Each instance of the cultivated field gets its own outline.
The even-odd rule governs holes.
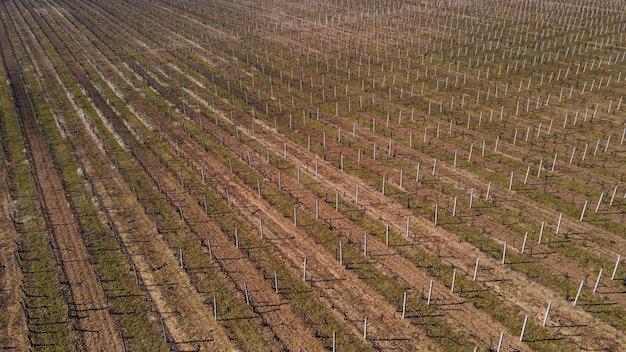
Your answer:
[[[626,225],[626,101],[626,9],[622,0],[479,0],[455,1],[345,0],[299,1],[277,0],[0,0],[0,150],[0,350],[29,351],[622,351],[626,349]]]

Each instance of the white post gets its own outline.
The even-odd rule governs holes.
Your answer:
[[[598,213],[600,206],[604,196],[604,192],[603,192],[600,197],[597,204],[595,211],[595,213]]]
[[[611,200],[609,205],[612,206],[614,201],[614,199],[616,195],[618,186],[616,185],[614,188],[613,194],[612,195]]]
[[[247,284],[244,280],[244,293],[247,305],[250,305],[249,295],[248,294]]]
[[[542,240],[543,231],[544,231],[545,222],[543,221],[542,221],[540,230],[538,244],[541,244]]]
[[[455,268],[453,271],[452,281],[451,288],[451,292],[454,293],[455,284],[456,278],[457,269]]]
[[[319,219],[319,201],[320,200],[316,199],[315,204],[315,209],[316,219]]]
[[[264,235],[263,237],[263,225],[262,218],[259,218],[259,230],[261,239],[263,239]]]
[[[332,348],[332,352],[336,352],[336,331],[333,331],[333,335]]]
[[[509,191],[512,191],[512,185],[514,177],[514,173],[512,170],[511,173],[509,185]]]
[[[523,339],[527,323],[528,319],[528,315],[526,315],[524,321],[521,332],[519,341],[522,342],[523,342]]]
[[[505,264],[506,252],[507,247],[507,243],[505,240],[503,247],[502,264]]]
[[[406,234],[407,238],[409,237],[410,231],[410,216],[407,216]]]
[[[428,296],[427,303],[427,305],[430,305],[432,294],[433,280],[430,280]]]
[[[342,243],[340,240],[339,245],[339,255],[340,265],[343,266],[343,262],[342,247]]]
[[[556,234],[558,235],[559,234],[562,218],[562,214],[563,216],[562,211],[559,216],[559,221],[558,219],[557,227],[555,233]]]
[[[614,280],[616,275],[619,264],[621,260],[621,255],[618,255],[618,256],[613,272],[611,279],[612,280]]]
[[[479,258],[477,258],[475,266],[475,269],[473,277],[473,281],[475,282],[477,277],[477,275],[479,264]]]
[[[401,168],[400,173],[399,187],[402,188],[403,186],[403,171]]]
[[[359,187],[360,186],[356,185],[355,198],[355,205],[359,206],[358,205],[359,191]]]
[[[213,308],[214,318],[217,322],[218,318],[217,311],[217,306],[216,297],[214,294],[213,299]]]
[[[296,205],[294,205],[293,209],[294,225],[295,227],[299,226],[297,224],[297,212]]]
[[[434,226],[437,226],[438,214],[438,204],[435,204],[434,222]]]
[[[408,293],[404,292],[403,299],[402,315],[402,319],[405,319],[406,314],[406,310],[407,294]]]
[[[524,181],[524,185],[526,185],[528,180],[528,177],[530,172],[531,166],[529,165],[527,169],[527,171]]]
[[[551,302],[549,302],[545,313],[543,323],[543,327],[545,327],[547,323],[548,320],[551,307]]]
[[[474,195],[474,190],[472,187],[470,190],[469,207],[471,210],[473,201]]]
[[[578,290],[577,294],[573,303],[574,306],[576,306],[581,293],[584,285],[584,280],[582,280]]]
[[[491,184],[491,183],[490,181],[488,184],[487,193],[486,191],[485,201],[488,201],[489,197],[490,190]]]
[[[586,200],[583,207],[579,221],[580,222],[582,222],[584,217],[585,211],[587,207],[588,203],[588,201]]]
[[[364,320],[363,337],[364,340],[368,339],[367,338],[367,317],[365,317]]]
[[[279,292],[278,285],[278,281],[277,272],[275,269],[274,273],[274,277],[275,293],[279,294],[277,293]]]
[[[434,158],[433,170],[432,171],[432,176],[435,176],[436,167],[437,163],[437,158]]]
[[[594,286],[593,293],[595,294],[599,285],[603,271],[603,269],[602,268],[599,272],[596,282]]]
[[[303,271],[303,281],[306,281],[307,262],[307,257],[304,258]]]
[[[383,175],[382,182],[382,189],[381,191],[382,195],[385,195],[385,185],[386,175]]]
[[[455,194],[453,205],[453,214],[452,214],[454,218],[456,215],[457,201],[457,197]]]
[[[501,351],[502,343],[503,345],[504,332],[501,332],[499,341],[498,345],[497,352],[500,352]]]

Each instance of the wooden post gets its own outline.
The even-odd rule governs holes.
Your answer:
[[[523,339],[526,328],[527,323],[528,319],[528,315],[526,315],[524,320],[521,332],[519,341],[522,342],[523,342]]]
[[[316,199],[315,204],[315,211],[316,219],[319,219],[319,201],[320,200]]]
[[[600,269],[596,282],[594,286],[593,293],[595,294],[599,285],[601,278],[601,277],[603,273],[603,269]]]
[[[479,258],[477,258],[475,266],[475,269],[473,277],[473,281],[475,282],[477,277],[478,267],[479,269]]]
[[[406,313],[407,294],[405,291],[403,297],[402,315],[402,319],[405,319]]]
[[[543,322],[543,326],[544,328],[547,324],[551,307],[551,302],[549,302],[545,313]]]
[[[618,255],[614,269],[612,275],[611,280],[614,280],[618,269],[619,264],[621,260],[621,255]]]
[[[576,306],[581,293],[584,285],[584,280],[582,280],[578,290],[577,294],[573,303],[574,306]]]

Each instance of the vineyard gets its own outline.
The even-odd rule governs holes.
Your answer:
[[[43,351],[621,351],[626,349],[626,196],[626,7],[619,0],[469,0],[465,1],[327,0],[318,1],[250,0],[2,0],[0,8],[0,256],[0,350]]]

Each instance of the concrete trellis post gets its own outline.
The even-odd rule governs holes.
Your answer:
[[[457,270],[456,267],[453,271],[451,287],[451,292],[454,293],[455,286],[456,280],[456,276]]]
[[[595,213],[598,213],[600,206],[604,197],[604,192],[603,192],[600,197],[598,201],[597,205],[595,209]]]
[[[587,207],[588,203],[587,199],[584,204],[583,208],[581,212],[581,216],[580,217],[579,222],[582,222],[584,217],[585,211]]]
[[[307,257],[304,258],[303,269],[303,281],[306,281],[307,262]]]
[[[433,282],[433,280],[430,280],[428,295],[427,301],[427,305],[430,305],[432,296]]]
[[[473,280],[475,283],[477,276],[477,274],[479,266],[479,258],[477,258],[475,266],[474,274],[473,276]]]
[[[580,285],[574,301],[573,304],[575,306],[577,305],[578,301],[584,285],[584,280],[582,280]]]
[[[603,269],[600,269],[596,282],[594,286],[593,293],[595,294],[597,291],[603,272]]]
[[[547,324],[551,307],[551,302],[549,302],[547,307],[546,310],[544,317],[543,324],[542,326],[545,327]]]
[[[526,315],[524,320],[520,336],[519,341],[522,342],[523,342],[523,340],[527,324],[528,319],[528,315]]]
[[[612,275],[611,280],[614,280],[618,269],[619,264],[621,260],[621,255],[618,255],[614,269]]]
[[[402,315],[402,319],[405,319],[406,315],[406,308],[407,298],[407,294],[405,291],[403,297]]]

